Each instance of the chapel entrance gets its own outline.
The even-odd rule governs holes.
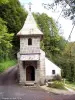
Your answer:
[[[35,81],[35,68],[32,66],[28,66],[26,69],[26,81]]]

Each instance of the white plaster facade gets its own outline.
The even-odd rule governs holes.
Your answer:
[[[61,69],[56,65],[47,58],[45,56],[45,70],[46,80],[49,80],[53,78],[53,77],[58,75],[61,76]],[[55,73],[52,73],[52,72],[54,69]]]

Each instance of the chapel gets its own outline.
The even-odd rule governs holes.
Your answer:
[[[29,12],[29,13],[23,27],[22,28],[17,34],[17,36],[20,36],[20,53],[19,51],[17,55],[18,55],[19,72],[19,82],[22,84],[26,84],[30,82],[32,82],[34,84],[44,84],[45,82],[45,52],[43,55],[42,52],[43,52],[40,48],[40,42],[42,38],[43,34],[38,28],[36,23],[31,12]]]
[[[26,85],[29,84],[33,84],[33,85],[35,84],[44,85],[46,80],[46,78],[50,78],[55,75],[57,74],[55,73],[60,74],[61,74],[61,70],[45,57],[45,53],[44,51],[40,49],[40,41],[41,41],[43,37],[43,33],[41,32],[37,26],[37,25],[31,12],[30,10],[28,14],[28,15],[24,24],[22,28],[17,34],[18,37],[19,35],[20,39],[20,50],[17,54],[18,62],[18,69],[19,83],[22,84]],[[52,75],[53,70],[54,72]]]

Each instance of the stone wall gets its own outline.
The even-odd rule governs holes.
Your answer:
[[[19,83],[22,84],[26,84],[26,68],[29,66],[33,66],[35,69],[35,83],[38,84],[43,85],[45,82],[45,54],[42,50],[40,53],[40,60],[36,61],[20,61],[19,58],[18,58],[19,68],[18,66],[19,72],[18,70],[19,74]],[[21,57],[19,55],[19,54],[18,52],[18,57]]]
[[[24,85],[25,83],[25,79],[26,81],[25,76],[25,70],[23,66],[23,62],[21,61],[19,61],[19,83]]]
[[[45,84],[45,55],[44,51],[40,50],[40,83],[41,85]]]
[[[22,62],[24,61],[19,61],[19,67],[18,68],[19,72],[18,70],[19,74],[18,73],[19,77],[19,82],[20,84],[24,84],[25,86],[26,82],[26,68],[29,66],[33,66],[35,69],[35,79],[34,83],[39,83],[40,79],[39,78],[40,72],[39,74],[40,71],[38,70],[40,70],[38,66],[36,65],[38,64],[37,61],[26,61]]]
[[[36,36],[32,37],[20,37],[20,54],[25,54],[36,53],[40,53],[40,37],[34,37]],[[28,45],[28,38],[31,38],[32,40],[32,45]]]
[[[45,83],[45,54],[41,49],[40,56],[40,60],[36,61],[20,61],[19,57],[20,57],[18,52],[18,58],[19,68],[18,66],[19,72],[18,70],[19,74],[19,82],[20,84],[24,84],[25,86],[26,82],[26,68],[29,66],[33,66],[35,69],[35,82],[34,83],[42,85]]]

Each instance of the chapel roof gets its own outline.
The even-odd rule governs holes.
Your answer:
[[[43,33],[41,32],[37,26],[37,25],[31,12],[30,12],[27,17],[25,22],[22,28],[17,34],[18,35],[28,36],[29,35],[43,35]]]

